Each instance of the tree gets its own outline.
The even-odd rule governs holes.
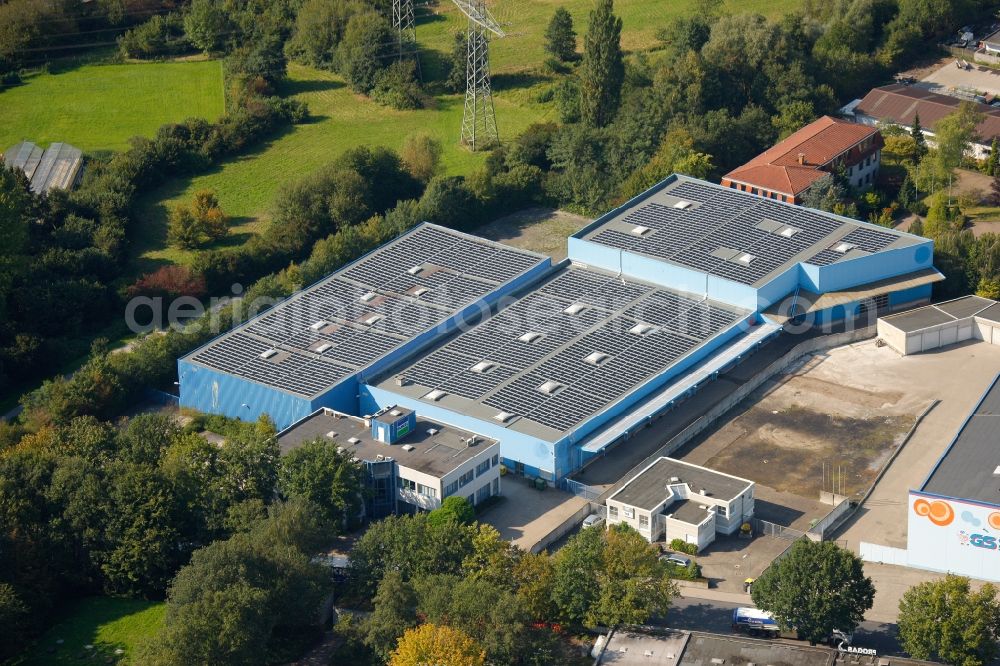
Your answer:
[[[468,525],[474,522],[475,518],[475,509],[465,498],[457,495],[453,495],[444,499],[440,507],[431,511],[428,517],[428,522],[434,525],[441,525],[450,521],[453,521],[459,524]]]
[[[854,205],[850,201],[848,189],[842,177],[837,174],[828,174],[815,181],[806,191],[802,198],[804,206],[814,209],[841,213],[847,206]]]
[[[562,619],[577,624],[583,624],[591,608],[596,605],[600,595],[599,585],[595,585],[602,568],[605,544],[601,530],[585,529],[570,539],[564,547],[558,551],[554,557],[554,575],[552,595]]]
[[[916,148],[914,155],[914,162],[918,162],[927,154],[928,150],[926,139],[920,121],[919,114],[915,113],[913,124],[911,127],[910,134],[914,141]]]
[[[374,610],[368,620],[365,641],[383,660],[388,661],[401,636],[404,632],[417,624],[416,611],[416,598],[412,588],[398,571],[389,570],[378,584],[378,589],[372,601]]]
[[[206,52],[212,52],[220,50],[226,41],[233,28],[222,2],[218,0],[192,0],[184,18],[184,27],[186,36],[192,44]]]
[[[965,156],[971,149],[971,143],[977,138],[977,127],[984,115],[977,110],[974,104],[964,101],[955,112],[941,119],[935,126],[935,150],[931,155],[937,177],[943,182],[951,183],[953,170],[961,165]]]
[[[426,133],[409,134],[404,141],[400,156],[408,172],[419,181],[425,183],[429,182],[439,169],[442,150],[441,142]]]
[[[694,140],[686,129],[680,127],[671,129],[664,137],[656,153],[649,162],[632,173],[621,186],[621,199],[630,199],[674,173],[681,173],[706,180],[714,169],[710,155],[695,151]]]
[[[338,69],[348,80],[352,89],[356,92],[367,94],[374,88],[378,73],[389,63],[386,59],[396,41],[395,34],[389,22],[374,11],[366,11],[352,15],[347,24],[343,39],[338,47],[337,57]]]
[[[279,460],[278,486],[284,497],[307,499],[321,509],[326,520],[340,530],[357,519],[362,510],[363,470],[349,452],[340,452],[335,444],[322,438],[305,443],[291,451]]]
[[[604,127],[613,119],[620,103],[620,95],[625,72],[620,40],[622,20],[613,13],[613,0],[598,0],[597,6],[590,14],[590,21],[584,43],[583,67],[581,73],[581,117],[583,122],[592,127]]]
[[[568,62],[576,58],[576,34],[574,30],[572,16],[564,7],[558,7],[554,13],[545,31],[545,50],[563,62]]]
[[[182,204],[177,204],[170,210],[168,226],[168,243],[182,249],[194,249],[203,241],[203,228],[192,212],[189,206]]]
[[[390,666],[425,666],[430,663],[439,666],[483,666],[485,662],[485,652],[471,638],[461,631],[450,627],[426,624],[413,629],[408,629],[400,639],[397,648],[392,654],[389,662]]]
[[[971,592],[969,578],[949,575],[943,580],[924,582],[907,590],[900,601],[898,626],[901,645],[912,657],[965,666],[979,666],[993,661],[997,657],[1000,635],[1000,603],[997,599],[997,589],[991,584],[986,584],[976,593]]]
[[[885,137],[885,146],[883,152],[887,157],[891,157],[897,165],[904,161],[912,163],[916,159],[917,153],[917,145],[912,136],[904,134]]]
[[[222,210],[215,191],[204,189],[195,192],[192,202],[191,211],[202,235],[211,240],[218,240],[224,237],[228,232],[228,222],[227,217]]]
[[[864,618],[864,613],[872,607],[875,591],[871,579],[865,576],[861,560],[854,554],[830,542],[815,542],[803,539],[795,542],[786,557],[772,564],[754,583],[751,593],[755,606],[772,613],[784,630],[798,630],[800,637],[814,643],[826,640],[835,629],[846,633],[852,631]]]
[[[998,145],[998,140],[995,136],[992,140],[990,154],[987,163],[986,174],[996,177],[1000,173],[1000,145]]]
[[[605,543],[602,566],[603,570],[599,578],[600,586],[600,597],[588,615],[588,623],[592,626],[608,626],[644,624],[652,616],[666,614],[673,597],[677,595],[677,589],[664,565],[658,561],[659,551],[655,545],[649,543],[635,530],[624,524],[618,524],[603,532]]]

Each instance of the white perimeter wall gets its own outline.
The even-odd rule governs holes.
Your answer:
[[[895,327],[888,321],[879,318],[877,325],[878,336],[899,353],[906,355],[923,352],[972,339],[982,340],[1000,346],[1000,325],[981,318],[973,317],[953,321],[908,333]]]

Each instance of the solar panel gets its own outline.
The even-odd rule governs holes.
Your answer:
[[[571,265],[492,317],[456,337],[398,374],[420,386],[457,395],[560,431],[567,430],[661,372],[711,336],[736,323],[746,313],[693,296]],[[473,367],[488,361],[491,369],[484,373],[474,372]],[[548,393],[538,388],[549,382],[559,386]],[[572,305],[582,306],[574,315]]]
[[[501,285],[544,261],[536,255],[495,244],[426,224],[375,251],[339,273],[281,303],[231,335],[220,338],[192,357],[195,362],[301,395],[313,395],[329,387],[354,370],[361,369],[497,289]],[[464,392],[488,383],[485,377],[477,380],[462,379],[470,386]],[[257,358],[266,348],[279,350],[272,360]],[[490,377],[502,377],[503,369]]]

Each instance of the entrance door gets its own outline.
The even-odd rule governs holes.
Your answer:
[[[516,474],[523,476],[525,473],[525,467],[523,462],[515,462],[515,470]]]

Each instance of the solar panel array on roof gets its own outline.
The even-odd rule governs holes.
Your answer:
[[[425,224],[324,281],[295,295],[231,334],[217,339],[194,353],[190,359],[205,366],[304,396],[313,396],[354,371],[362,369],[424,331],[431,328],[543,261],[539,256],[484,241],[477,242],[462,234]],[[269,348],[282,352],[272,358],[259,358]]]
[[[848,231],[849,243],[864,252],[877,252],[899,239],[900,235],[860,226],[827,214],[758,197],[739,191],[684,179],[680,179],[628,212],[593,231],[586,238],[600,244],[651,256],[748,285],[754,284],[786,266],[819,245],[820,249],[808,262],[823,265],[844,258],[844,253],[828,252],[828,248],[821,245],[826,238],[832,246],[838,230]]]
[[[520,418],[527,419],[559,431],[568,430],[673,364],[676,360],[748,313],[694,297],[572,265],[510,306],[398,373],[411,383],[471,400]]]

